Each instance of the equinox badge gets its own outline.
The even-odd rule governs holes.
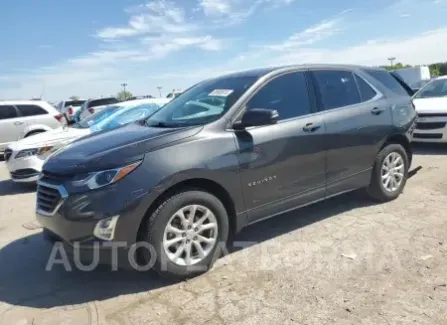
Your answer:
[[[272,181],[275,179],[276,179],[276,175],[272,175],[274,176],[265,177],[264,179],[248,183],[248,185],[249,187],[263,184],[264,183]]]

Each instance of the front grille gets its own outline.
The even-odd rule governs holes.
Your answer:
[[[418,133],[414,133],[413,136],[414,138],[427,139],[442,139],[443,136],[442,133],[424,134]]]
[[[5,161],[9,161],[10,157],[11,158],[13,151],[11,149],[7,148],[4,152],[4,157]]]
[[[54,214],[62,203],[64,198],[64,194],[61,187],[39,182],[37,189],[37,212],[42,214],[49,215]]]
[[[444,128],[445,127],[447,123],[445,122],[418,122],[416,125],[416,129],[423,130],[428,130]]]
[[[21,169],[10,173],[12,178],[19,179],[23,179],[39,175],[39,173],[37,170],[33,169]]]

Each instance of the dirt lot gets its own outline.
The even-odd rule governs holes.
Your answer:
[[[128,271],[113,272],[104,267],[91,272],[67,271],[61,266],[44,271],[52,247],[43,242],[33,216],[35,195],[32,187],[23,187],[10,183],[4,164],[0,161],[0,324],[10,325],[165,324],[308,324],[447,324],[447,148],[418,147],[412,168],[422,166],[421,170],[409,180],[404,194],[396,201],[382,205],[374,205],[353,193],[254,225],[237,236],[235,246],[250,246],[243,248],[234,248],[229,255],[219,260],[211,272],[186,282],[170,284],[158,280],[153,274]]]

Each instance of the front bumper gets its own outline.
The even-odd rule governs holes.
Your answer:
[[[27,157],[23,158],[15,159],[16,152],[13,151],[10,157],[6,162],[6,166],[9,172],[11,179],[15,182],[36,182],[39,178],[40,172],[42,171],[42,167],[44,163],[44,159],[36,155],[36,156]]]
[[[69,252],[73,250],[89,260],[98,251],[102,251],[101,263],[110,264],[113,250],[117,250],[119,256],[118,261],[119,265],[125,267],[129,265],[129,250],[136,244],[139,228],[148,207],[146,191],[136,190],[142,177],[132,174],[117,183],[103,188],[82,193],[68,193],[63,185],[58,185],[54,182],[50,183],[44,177],[38,182],[36,212],[37,222],[60,238]],[[119,216],[114,232],[113,241],[105,241],[94,237],[94,229],[98,222],[114,216]],[[53,197],[58,197],[52,202],[48,199]]]
[[[414,131],[413,136],[412,142],[437,143],[447,143],[447,116],[436,115],[430,116],[423,116],[417,119],[416,127]]]

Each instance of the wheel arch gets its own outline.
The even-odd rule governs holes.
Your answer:
[[[411,144],[407,137],[405,135],[401,134],[394,134],[387,138],[384,142],[379,151],[383,149],[385,147],[390,144],[399,144],[403,146],[407,154],[409,161],[409,166],[411,166],[411,164],[413,156]]]
[[[141,237],[141,230],[145,222],[156,209],[168,198],[182,191],[190,189],[205,191],[217,197],[221,201],[225,208],[228,216],[230,228],[230,234],[233,234],[237,232],[242,228],[243,224],[240,220],[238,220],[235,203],[228,190],[216,181],[208,178],[191,178],[180,181],[177,183],[172,185],[159,194],[151,203],[140,223],[137,234],[137,241],[139,241]]]

